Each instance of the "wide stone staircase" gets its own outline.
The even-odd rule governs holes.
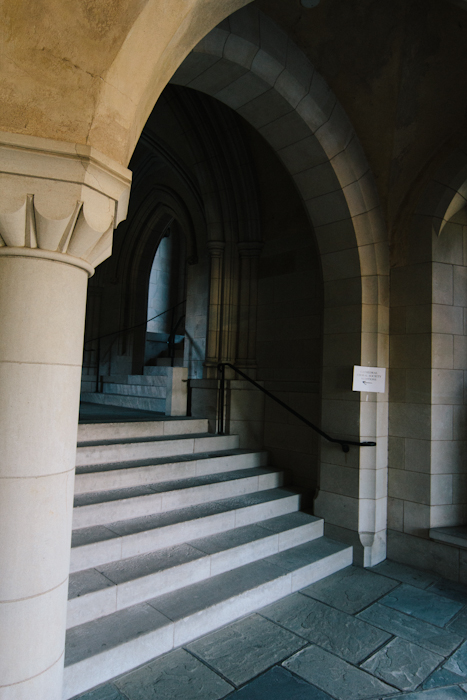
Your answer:
[[[331,574],[352,563],[352,548],[324,537],[322,520],[299,511],[300,495],[283,487],[283,474],[267,466],[266,452],[238,449],[238,437],[210,434],[205,419],[162,419],[145,422],[88,423],[79,425],[66,646],[64,699],[72,697]]]

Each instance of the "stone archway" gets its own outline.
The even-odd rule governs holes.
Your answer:
[[[145,322],[148,317],[148,295],[151,269],[158,247],[170,226],[175,227],[184,238],[186,254],[183,258],[190,264],[197,260],[197,248],[193,222],[189,210],[179,195],[168,187],[153,186],[145,195],[130,224],[133,234],[125,238],[119,252],[116,273],[116,277],[124,280],[121,293],[123,322],[121,327],[134,329],[128,335],[124,334],[117,339],[126,346],[124,350],[131,358],[131,371],[136,374],[141,373],[145,360],[146,327]]]
[[[467,365],[464,318],[467,301],[467,271],[464,238],[465,234],[467,198],[467,149],[465,141],[450,152],[423,190],[404,232],[404,240],[400,241],[394,266],[391,271],[391,315],[394,331],[391,337],[391,386],[389,410],[390,446],[389,458],[388,553],[391,558],[435,570],[456,580],[460,575],[460,555],[453,539],[447,547],[432,529],[466,524],[467,514],[464,457],[467,417],[464,395],[464,375]]]
[[[72,488],[87,272],[109,255],[113,229],[126,206],[130,174],[125,168],[146,120],[160,92],[193,46],[212,28],[232,12],[247,4],[244,0],[152,0],[101,5],[97,19],[83,16],[70,23],[70,4],[44,1],[32,23],[32,7],[15,3],[7,6],[8,55],[2,122],[3,181],[2,222],[2,311],[7,345],[2,346],[2,428],[7,436],[2,467],[10,506],[4,510],[3,531],[20,533],[20,547],[5,547],[2,565],[9,581],[2,598],[10,632],[4,636],[4,683],[14,686],[15,696],[60,698],[61,689]],[[387,277],[386,242],[371,175],[353,130],[334,95],[294,45],[263,15],[247,13],[229,18],[228,29],[218,28],[189,56],[214,63],[191,76],[233,69],[238,73],[212,94],[241,111],[253,107],[249,121],[269,140],[294,178],[314,226],[319,243],[326,290],[323,426],[350,437],[378,437],[378,450],[354,451],[346,457],[334,449],[323,446],[321,491],[316,509],[327,518],[329,531],[356,545],[357,557],[367,565],[384,559],[386,447],[385,401],[360,402],[349,390],[351,364],[386,364],[385,290]],[[31,499],[38,476],[46,486],[43,500]],[[90,227],[78,214],[82,199]],[[264,123],[253,122],[263,112]],[[33,206],[41,216],[31,216]]]
[[[269,143],[288,170],[301,196],[314,228],[320,252],[325,288],[324,361],[322,425],[329,432],[363,440],[377,437],[378,448],[361,448],[345,456],[336,447],[323,444],[320,493],[316,503],[317,513],[326,519],[329,532],[358,546],[357,559],[370,566],[385,557],[387,441],[387,395],[358,396],[350,391],[352,364],[387,366],[388,332],[388,248],[373,178],[357,137],[341,106],[325,82],[301,52],[282,31],[254,7],[247,7],[233,15],[209,33],[191,52],[172,78],[171,82],[204,92],[227,104],[252,124]]]

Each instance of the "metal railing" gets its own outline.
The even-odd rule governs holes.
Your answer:
[[[138,324],[116,331],[104,334],[86,341],[84,344],[84,352],[92,352],[93,350],[86,347],[88,344],[97,343],[97,347],[95,349],[97,353],[96,360],[96,392],[99,393],[100,387],[100,367],[102,362],[101,353],[101,340],[112,336],[116,336],[108,348],[104,356],[104,360],[111,351],[114,343],[118,338],[121,335],[132,331],[143,326],[147,326],[148,323],[173,310],[186,303],[186,298],[180,302],[158,314]],[[170,344],[174,345],[175,332],[185,315],[182,315],[177,322],[176,326],[172,329],[167,342],[169,345],[169,350],[171,349]],[[173,365],[173,358],[172,360],[172,367]]]
[[[169,354],[169,357],[171,361],[171,367],[175,366],[174,365],[175,349],[176,342],[175,341],[176,336],[176,332],[180,324],[185,317],[185,314],[183,314],[174,325],[172,320],[172,328],[171,332],[167,341]]]
[[[376,446],[376,442],[360,442],[349,440],[344,440],[333,438],[296,411],[276,396],[267,390],[231,363],[224,362],[217,365],[220,374],[219,393],[218,433],[219,434],[224,434],[225,379],[225,368],[230,366],[235,372],[288,411],[329,442],[340,444],[344,453],[349,452],[350,446],[367,447],[372,447]]]

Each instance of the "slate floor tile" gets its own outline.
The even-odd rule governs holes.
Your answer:
[[[307,597],[300,594],[295,594],[261,610],[261,614],[297,634],[352,663],[358,663],[391,638],[391,635],[365,622],[313,599]]]
[[[403,691],[415,690],[442,661],[442,657],[403,639],[395,638],[364,663],[361,667],[379,678]]]
[[[445,597],[428,591],[424,591],[408,585],[403,584],[380,600],[381,603],[389,607],[408,614],[440,627],[442,627],[461,609],[462,605]]]
[[[464,678],[467,678],[467,642],[464,642],[461,646],[448,660],[442,667]]]
[[[112,683],[108,683],[95,689],[89,692],[79,696],[76,700],[128,700],[120,692]]]
[[[317,646],[313,645],[299,652],[283,663],[283,666],[305,680],[316,686],[339,700],[363,700],[367,698],[373,698],[387,696],[395,692],[390,686],[364,671],[358,669],[341,659]]]
[[[261,673],[276,663],[281,661],[290,656],[307,644],[306,640],[279,626],[259,615],[255,614],[229,625],[198,640],[189,644],[186,648],[221,674],[235,685],[239,686]]]
[[[467,638],[467,609],[463,609],[447,626],[448,630],[457,634],[463,637],[463,638]]]
[[[383,605],[376,603],[356,615],[361,619],[394,635],[407,640],[445,657],[452,653],[462,643],[462,637],[419,619]]]
[[[379,575],[358,567],[350,566],[306,588],[302,589],[301,593],[321,601],[350,614],[357,613],[374,602],[399,585],[397,581]]]
[[[327,694],[303,680],[294,676],[285,669],[276,666],[266,673],[260,676],[239,690],[228,696],[228,700],[332,700],[332,698]]]
[[[465,679],[462,677],[444,668],[436,670],[431,676],[429,676],[423,684],[423,690],[428,689],[449,686],[454,684],[458,684]]]
[[[264,608],[259,612],[190,643],[186,649],[178,649],[112,681],[79,696],[74,700],[391,700],[467,700],[467,606],[463,606],[466,587],[393,562],[383,562],[371,571],[350,567]],[[145,626],[147,613],[159,615],[151,606],[142,605],[138,626]],[[105,631],[105,619],[98,622],[95,644]],[[119,617],[119,624],[110,638],[117,644],[122,625]],[[168,624],[168,620],[160,615],[161,625]]]
[[[129,700],[219,700],[233,690],[232,686],[186,651],[182,649],[178,649],[122,677],[115,683]]]
[[[394,700],[466,700],[466,694],[457,686],[450,686],[452,687],[441,688],[424,691],[419,691],[412,693],[397,695]],[[384,698],[381,700],[391,700],[388,698]]]
[[[462,584],[442,579],[431,586],[429,590],[461,603],[465,606],[467,603],[467,586]]]
[[[418,588],[425,589],[439,580],[439,577],[435,574],[419,570],[409,566],[388,560],[385,560],[376,566],[372,567],[371,571],[413,586]]]

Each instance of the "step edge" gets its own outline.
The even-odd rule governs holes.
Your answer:
[[[149,585],[151,579],[157,580],[170,571],[182,568],[186,569],[200,567],[202,562],[209,564],[209,574],[198,580],[206,580],[226,571],[218,571],[212,575],[212,561],[223,555],[241,556],[241,552],[251,548],[259,547],[261,542],[263,547],[267,542],[277,540],[274,552],[269,552],[261,556],[256,556],[248,561],[234,565],[231,570],[269,557],[300,545],[303,541],[292,543],[282,549],[280,545],[280,536],[285,532],[292,534],[294,531],[299,538],[300,532],[305,528],[312,530],[308,535],[306,542],[311,542],[323,536],[320,532],[314,533],[313,530],[321,530],[322,522],[315,521],[284,531],[268,534],[266,529],[264,537],[210,554],[200,551],[203,555],[193,560],[185,561],[174,566],[147,574],[134,579],[128,579],[105,589],[101,589],[68,599],[68,606],[73,607],[72,601],[79,601],[81,605],[86,606],[91,599],[116,596],[115,605],[115,612],[144,602],[150,598],[132,601],[132,604],[119,606],[118,591],[133,586],[139,586],[145,582]],[[192,540],[185,543],[197,549]],[[97,619],[106,615],[99,615],[88,620]],[[185,587],[181,585],[172,590],[178,590]],[[78,625],[67,625],[68,630]],[[92,566],[89,570],[98,569]]]
[[[137,445],[141,445],[140,451],[144,451],[144,447],[174,443],[179,443],[168,450],[160,457],[179,456],[186,454],[194,454],[208,451],[212,453],[237,448],[239,440],[239,435],[221,436],[210,433],[181,436],[157,436],[153,439],[121,442],[105,444],[79,445],[76,451],[76,467],[109,463],[119,463],[119,461],[136,461],[137,457],[130,459],[124,455],[131,450],[138,450]],[[186,445],[190,448],[183,452],[170,452],[170,449],[180,449],[180,442],[186,443],[193,441],[193,446]],[[195,442],[208,440],[213,442],[208,449],[203,449]],[[226,442],[230,447],[222,447],[216,450],[216,441],[221,444]],[[116,452],[115,457],[108,458],[110,452]],[[139,457],[149,459],[157,455],[150,455],[146,457]]]
[[[234,438],[238,436],[234,435],[219,435],[206,431],[207,432],[196,433],[166,434],[147,436],[124,438],[117,438],[114,440],[97,440],[77,442],[77,450],[82,450],[93,448],[107,448],[119,446],[124,447],[135,445],[141,445],[150,443],[154,443],[158,444],[166,442],[172,442],[186,440],[195,440],[201,438]]]
[[[154,533],[153,540],[157,533],[162,533],[167,538],[170,534],[170,529],[183,531],[183,524],[189,521],[181,521],[164,526],[125,535],[119,535],[113,538],[100,540],[71,548],[71,567],[75,566],[73,562],[73,553],[79,556],[95,550],[99,551],[112,543],[114,549],[120,552],[118,558],[108,559],[101,564],[115,562],[129,557],[123,556],[123,545],[140,540],[146,539],[148,531]],[[211,520],[214,524],[216,520],[226,518],[230,515],[233,519],[233,526],[217,530],[216,534],[224,532],[235,527],[236,515],[248,513],[254,515],[256,510],[260,512],[255,516],[261,519],[261,511],[265,505],[275,503],[282,507],[289,506],[288,511],[266,518],[271,519],[299,511],[299,494],[291,492],[287,495],[276,499],[260,502],[256,504],[242,506],[237,509],[233,509],[203,516],[193,520],[201,527],[206,526]],[[152,545],[150,549],[144,549],[140,554],[161,549]],[[73,568],[73,573],[94,567],[87,566],[83,568]],[[184,541],[174,539],[171,544],[178,544]],[[204,535],[198,535],[192,539],[198,539]],[[249,524],[258,522],[253,520]]]
[[[241,457],[251,455],[257,455],[263,457],[269,455],[266,450],[245,450],[236,454],[222,454],[232,452],[232,450],[242,448],[229,448],[231,449],[220,450],[213,453],[209,452],[209,456],[201,457],[189,460],[185,459],[189,453],[183,453],[180,455],[167,455],[168,462],[156,463],[143,465],[137,464],[142,460],[128,460],[128,467],[115,469],[103,470],[102,467],[108,465],[117,465],[122,463],[117,462],[107,463],[98,463],[94,465],[80,465],[83,467],[95,467],[97,471],[92,471],[81,473],[76,473],[75,478],[98,474],[112,474],[116,472],[120,473],[133,471],[137,469],[142,469],[165,467],[181,464],[185,462],[207,461],[213,459],[218,459],[234,457]],[[173,457],[180,457],[180,460],[174,461],[169,460]],[[202,455],[207,453],[193,453],[196,457],[196,454]],[[134,466],[129,465],[134,464]]]
[[[74,507],[73,511],[82,518],[94,516],[95,522],[79,526],[74,520],[72,529],[77,530],[93,526],[105,526],[115,522],[115,518],[108,520],[110,516],[105,513],[114,508],[123,510],[136,508],[154,502],[154,508],[160,501],[159,510],[152,511],[146,515],[156,515],[180,509],[180,505],[175,497],[181,498],[186,497],[193,501],[190,505],[199,505],[208,503],[212,500],[222,500],[222,496],[212,498],[211,492],[217,487],[221,492],[224,485],[226,490],[235,484],[239,489],[247,487],[249,491],[241,491],[230,497],[236,497],[273,489],[280,487],[283,476],[281,472],[270,472],[263,475],[247,476],[233,480],[216,482],[212,484],[201,485],[160,493],[156,492],[149,494],[122,499]],[[261,485],[260,481],[266,477],[270,477],[274,484]],[[208,499],[198,501],[196,497]],[[170,500],[175,498],[175,502],[171,505]],[[102,513],[102,521],[98,514]],[[249,480],[253,483],[248,485]]]
[[[173,626],[173,644],[172,648],[176,648],[234,621],[252,613],[292,593],[292,577],[294,572],[284,572],[276,577],[238,594],[217,602],[213,605],[190,614],[180,620],[170,621]],[[133,642],[130,638],[129,640],[98,654],[83,659],[75,664],[70,664],[65,667],[65,676],[69,676],[79,663],[81,674],[91,663],[98,663],[102,667],[103,653],[108,657],[116,654]],[[235,605],[241,602],[242,614],[224,613],[225,619],[220,614],[220,608]],[[77,691],[73,688],[73,694],[65,694],[64,700],[68,700],[78,693],[87,691],[98,684],[94,684],[86,688],[81,688]],[[196,620],[196,629],[201,633],[194,635],[182,629],[188,626]],[[204,621],[205,628],[201,623],[200,616],[216,618],[216,624]],[[149,632],[136,639],[141,639],[152,634],[158,634],[160,628],[154,632]],[[261,594],[263,605],[258,605],[256,598]],[[133,664],[133,668],[150,659],[145,659]],[[250,604],[245,608],[244,599],[250,597]],[[339,552],[332,555],[341,554],[352,547],[346,547]],[[309,585],[326,577],[322,576],[305,585]],[[166,649],[159,654],[150,657],[156,658],[170,649]],[[104,682],[114,676],[103,678],[98,682]],[[265,594],[269,593],[270,599],[265,600]],[[155,606],[151,605],[156,611],[160,612]],[[167,624],[162,630],[171,626]],[[272,592],[267,591],[272,588]],[[128,672],[129,668],[123,672]]]
[[[211,474],[189,477],[182,477],[179,479],[171,479],[170,481],[152,482],[134,487],[123,487],[116,489],[96,490],[91,493],[110,493],[114,491],[136,488],[139,486],[150,487],[152,484],[161,486],[165,483],[169,483],[175,481],[182,481],[188,479],[192,479],[201,478],[202,476],[213,477],[217,475],[230,474],[235,474],[235,472],[252,471],[256,469],[260,469],[264,470],[264,474],[255,474],[250,476],[246,474],[237,478],[227,479],[189,486],[178,489],[172,489],[165,491],[153,491],[154,495],[161,495],[185,491],[191,489],[207,487],[215,484],[230,483],[234,481],[265,476],[272,474],[284,474],[283,470],[272,467],[258,467],[254,466],[235,470],[235,469],[223,472],[216,472]],[[137,496],[130,496],[108,501],[100,501],[92,504],[74,505],[74,508],[80,509],[92,506],[110,503],[128,502],[131,498],[144,498],[153,494],[150,493]],[[74,494],[77,495],[86,495],[84,494]]]
[[[268,454],[257,452],[246,452],[242,454],[221,454],[204,458],[179,460],[175,462],[168,461],[157,464],[150,464],[118,469],[99,470],[80,473],[75,473],[75,495],[82,495],[99,491],[108,491],[113,489],[98,488],[88,483],[94,480],[98,483],[119,479],[123,481],[129,480],[129,483],[118,488],[129,488],[136,486],[148,485],[152,483],[157,484],[167,481],[166,476],[157,481],[157,472],[172,469],[176,472],[188,468],[192,465],[194,472],[190,477],[184,476],[178,477],[174,475],[173,481],[180,479],[197,477],[237,471],[235,464],[231,469],[226,469],[227,464],[213,465],[209,469],[209,464],[218,460],[232,460],[236,458],[251,457],[251,462],[258,462],[242,467],[242,469],[267,468]],[[138,482],[131,485],[131,476]],[[104,465],[91,465],[98,467]],[[201,466],[205,464],[205,469]]]

